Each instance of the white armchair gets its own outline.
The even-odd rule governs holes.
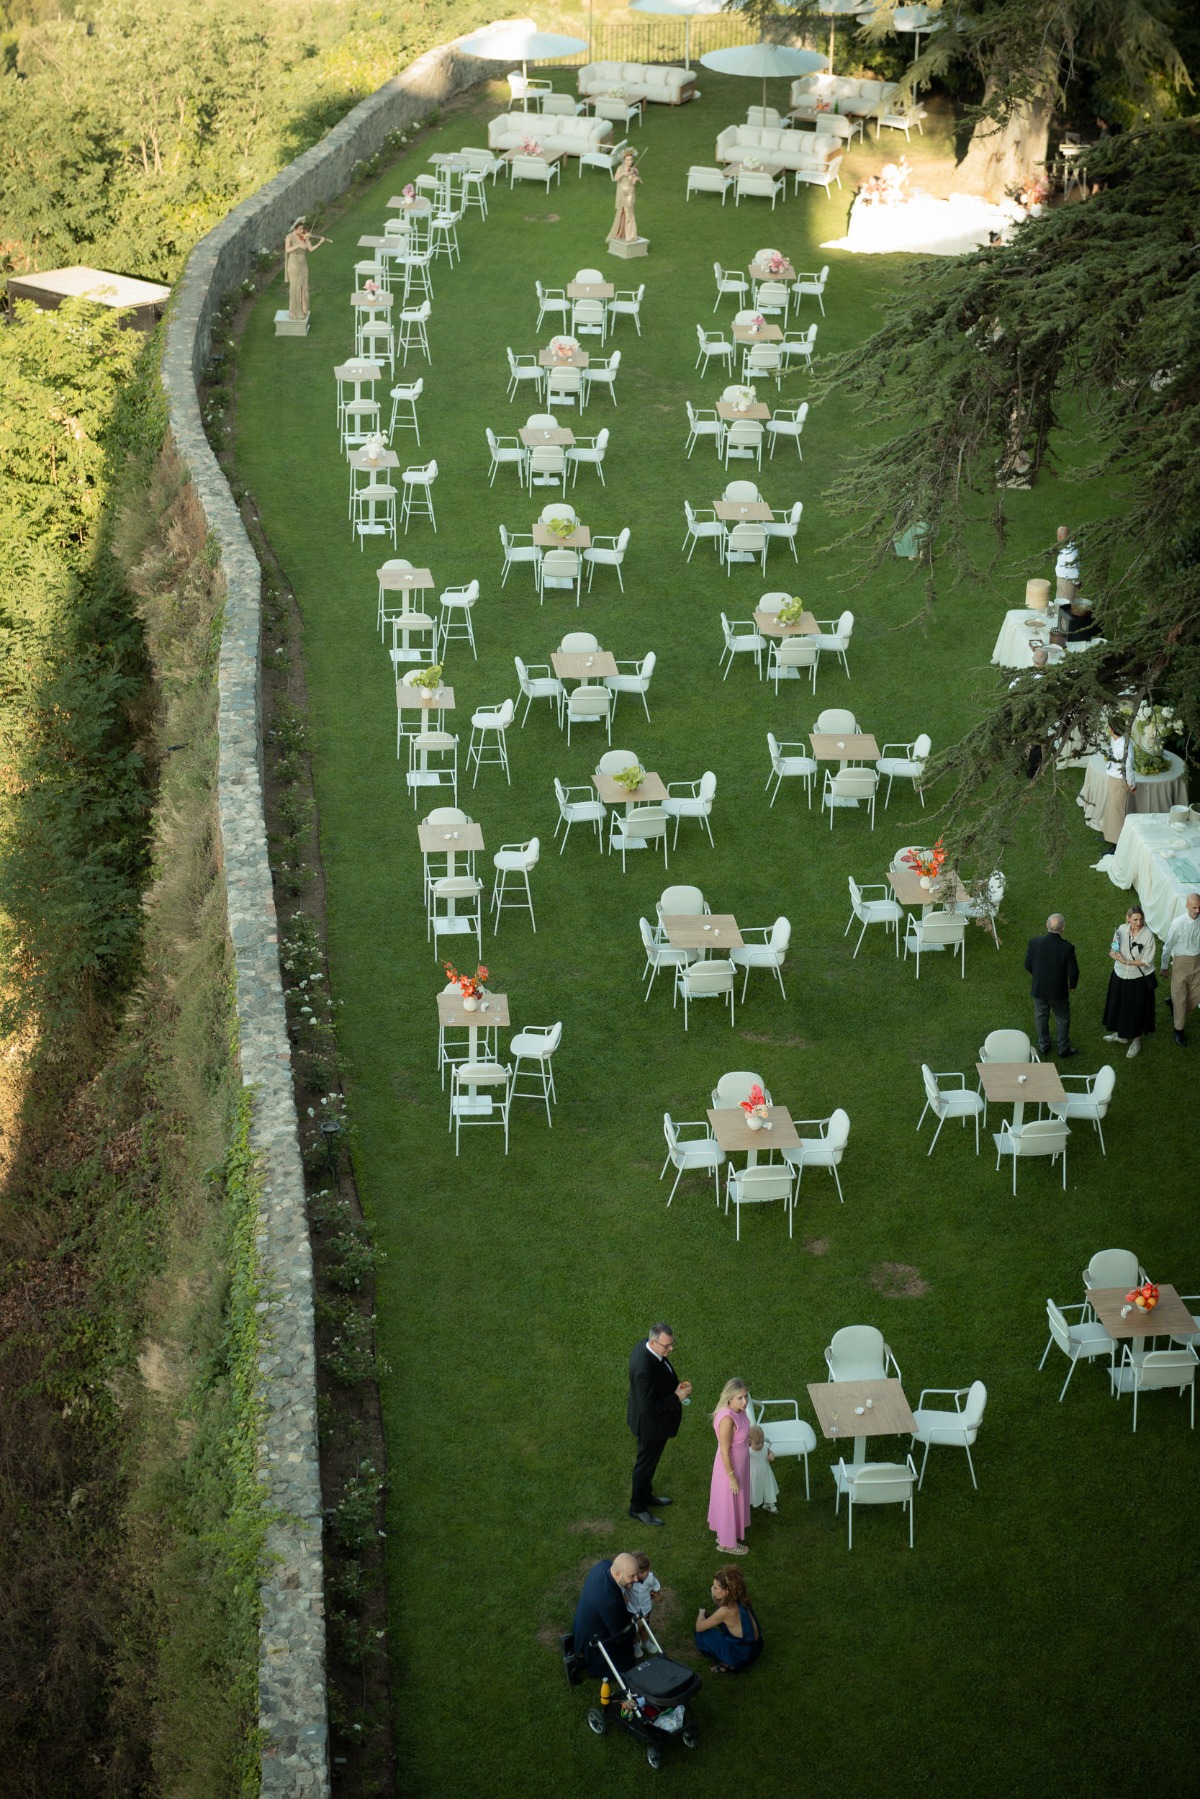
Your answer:
[[[910,743],[890,743],[884,745],[882,754],[875,764],[879,776],[888,778],[884,804],[888,806],[894,778],[910,779],[924,809],[925,803],[921,782],[931,750],[931,739],[927,733],[921,733]]]
[[[1132,1429],[1136,1432],[1139,1394],[1144,1391],[1174,1389],[1181,1394],[1187,1389],[1190,1397],[1190,1428],[1195,1429],[1195,1378],[1198,1362],[1196,1350],[1190,1346],[1135,1354],[1132,1345],[1124,1344],[1120,1366],[1110,1369],[1110,1379],[1115,1397],[1130,1392],[1133,1397],[1133,1414]]]
[[[913,1433],[913,1443],[923,1443],[925,1452],[921,1464],[918,1486],[920,1491],[930,1446],[956,1446],[965,1449],[973,1487],[978,1490],[970,1447],[975,1443],[987,1400],[987,1389],[982,1381],[975,1380],[968,1389],[923,1389],[913,1414],[916,1428]],[[953,1399],[953,1409],[927,1407],[925,1401],[931,1397],[948,1397]]]
[[[887,897],[891,889],[884,883],[860,885],[850,876],[848,880],[852,909],[850,918],[843,934],[845,938],[856,919],[863,925],[852,958],[856,958],[868,927],[873,924],[881,924],[894,932],[896,939],[896,954],[899,955],[899,927],[904,912],[894,897]],[[878,899],[867,898],[873,892],[886,896]]]
[[[675,828],[672,847],[677,847],[680,821],[684,819],[697,820],[708,837],[710,846],[714,847],[710,819],[717,786],[717,776],[711,771],[706,771],[698,781],[669,782],[663,808],[675,822]]]
[[[716,1205],[720,1206],[719,1168],[725,1163],[725,1154],[712,1134],[706,1121],[675,1122],[668,1113],[664,1113],[663,1126],[668,1152],[659,1179],[663,1179],[669,1166],[674,1166],[676,1174],[667,1202],[669,1208],[683,1173],[700,1171],[713,1174]]]
[[[943,949],[948,948],[959,955],[961,966],[961,978],[965,978],[965,933],[968,920],[964,914],[950,911],[933,911],[923,916],[910,914],[907,920],[904,940],[905,960],[913,950],[916,961],[916,980],[920,979],[920,962],[922,951],[932,947]]]
[[[922,1064],[921,1071],[926,1097],[926,1101],[916,1127],[919,1132],[927,1112],[932,1112],[939,1122],[927,1153],[930,1157],[946,1118],[960,1118],[964,1128],[968,1118],[974,1119],[976,1156],[979,1154],[979,1122],[984,1110],[984,1098],[977,1090],[967,1090],[965,1073],[957,1072],[934,1073],[926,1064]],[[959,1084],[942,1089],[941,1082]]]
[[[801,1137],[798,1146],[783,1150],[783,1159],[796,1169],[798,1185],[806,1168],[825,1167],[833,1174],[840,1202],[845,1203],[840,1183],[839,1167],[847,1145],[850,1131],[850,1118],[843,1108],[838,1108],[826,1119],[794,1119],[793,1123],[801,1132],[804,1127],[816,1126],[820,1134],[815,1137]]]
[[[774,972],[785,1000],[786,994],[782,977],[782,968],[790,944],[792,929],[790,921],[781,915],[771,927],[740,927],[743,945],[730,951],[730,959],[734,966],[744,968],[743,997],[744,1004],[750,969],[764,968]]]
[[[771,1399],[757,1400],[750,1398],[747,1407],[747,1416],[750,1423],[762,1429],[766,1446],[776,1458],[793,1456],[803,1462],[806,1488],[806,1500],[811,1498],[808,1457],[816,1447],[816,1436],[811,1426],[800,1417],[798,1402],[794,1399]],[[778,1408],[782,1415],[777,1417],[767,1417],[768,1412]]]
[[[1050,1335],[1037,1369],[1042,1369],[1052,1347],[1057,1345],[1068,1358],[1069,1368],[1059,1396],[1061,1404],[1078,1362],[1106,1356],[1112,1364],[1115,1353],[1115,1342],[1104,1326],[1086,1316],[1089,1310],[1086,1302],[1060,1306],[1048,1298],[1047,1303],[1047,1317]],[[1072,1324],[1065,1315],[1072,1311],[1079,1313],[1079,1321]]]
[[[888,1379],[891,1368],[893,1379],[902,1379],[895,1357],[878,1329],[871,1326],[842,1327],[835,1333],[824,1353],[830,1380],[836,1382]]]
[[[641,660],[617,660],[617,674],[604,677],[604,684],[612,696],[613,711],[615,715],[618,696],[623,693],[635,695],[642,698],[646,718],[650,721],[647,698],[649,686],[656,667],[656,652],[649,650]]]
[[[1104,1065],[1095,1075],[1060,1075],[1063,1086],[1069,1088],[1065,1102],[1050,1102],[1048,1109],[1054,1117],[1065,1120],[1075,1119],[1092,1122],[1099,1136],[1102,1154],[1106,1155],[1101,1122],[1105,1116],[1115,1088],[1115,1071],[1111,1065]]]
[[[768,731],[767,739],[772,768],[765,787],[769,790],[774,782],[774,789],[768,805],[772,808],[786,778],[801,778],[805,784],[809,809],[811,809],[813,779],[819,771],[819,764],[806,752],[808,746],[801,742],[780,742]]]
[[[837,1493],[835,1516],[840,1507],[841,1496],[848,1498],[848,1548],[852,1550],[853,1516],[854,1506],[897,1504],[907,1507],[909,1516],[909,1548],[913,1547],[914,1486],[916,1481],[915,1465],[910,1454],[903,1463],[867,1463],[848,1467],[842,1458],[832,1470]]]
[[[1012,1157],[1012,1191],[1015,1198],[1017,1187],[1017,1159],[1032,1157],[1049,1157],[1052,1163],[1061,1156],[1062,1164],[1062,1188],[1066,1188],[1067,1142],[1070,1133],[1065,1121],[1053,1119],[1031,1121],[1015,1128],[1007,1119],[993,1138],[997,1148],[997,1172],[1003,1155]]]
[[[789,1239],[792,1236],[794,1177],[792,1170],[787,1167],[761,1165],[738,1170],[731,1167],[727,1169],[725,1210],[727,1214],[731,1200],[735,1208],[735,1241],[740,1241],[740,1212],[743,1205],[782,1201],[787,1217]]]

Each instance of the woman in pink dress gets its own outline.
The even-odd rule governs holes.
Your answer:
[[[749,1425],[745,1414],[750,1395],[744,1382],[734,1377],[725,1384],[713,1415],[713,1425],[717,1440],[710,1494],[708,1525],[716,1533],[718,1549],[724,1554],[741,1555],[749,1552],[743,1540],[750,1518]]]

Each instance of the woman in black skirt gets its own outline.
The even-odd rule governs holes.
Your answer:
[[[1140,907],[1134,906],[1127,913],[1125,923],[1119,926],[1113,938],[1110,953],[1114,965],[1107,993],[1103,1019],[1106,1030],[1105,1041],[1128,1044],[1127,1057],[1135,1057],[1140,1051],[1142,1037],[1155,1031],[1154,996],[1157,984],[1155,969],[1157,946]]]

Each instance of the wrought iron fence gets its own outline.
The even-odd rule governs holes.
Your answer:
[[[557,61],[557,66],[580,66],[592,61],[611,61],[637,63],[684,63],[685,22],[664,17],[625,22],[597,22],[591,32],[591,51]],[[694,18],[691,22],[690,50],[693,66],[702,53],[747,42],[747,23],[735,15]]]

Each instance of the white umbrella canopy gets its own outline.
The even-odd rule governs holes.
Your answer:
[[[840,16],[857,15],[869,18],[875,10],[873,5],[863,0],[818,0],[818,11],[822,15],[830,18],[830,36],[828,58],[829,70],[833,73],[836,18]]]
[[[690,71],[690,24],[692,17],[707,16],[719,14],[725,10],[723,0],[630,0],[630,10],[662,16],[682,17],[685,22],[685,69]]]
[[[763,85],[763,106],[766,106],[766,84],[768,79],[788,79],[826,69],[828,59],[821,53],[765,42],[706,53],[699,59],[702,65],[717,72],[752,78],[761,78]]]
[[[914,60],[920,49],[921,34],[929,34],[943,28],[945,22],[940,9],[926,5],[897,6],[891,14],[891,29],[898,33],[914,32]]]
[[[460,41],[458,48],[467,54],[491,61],[521,62],[523,74],[527,74],[527,62],[557,60],[586,51],[589,47],[585,39],[540,31],[531,19],[506,22],[486,29]]]

